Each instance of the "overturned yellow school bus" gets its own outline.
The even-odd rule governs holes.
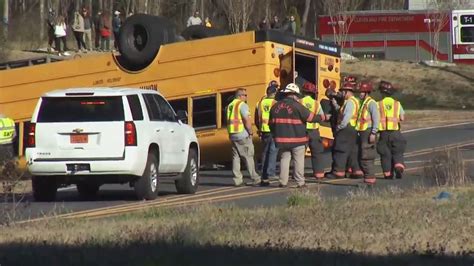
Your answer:
[[[150,45],[155,45],[154,52],[148,51],[147,58],[132,63],[122,54],[109,53],[55,62],[4,70],[0,71],[0,112],[12,117],[16,122],[18,136],[16,142],[16,151],[19,156],[23,155],[29,127],[29,122],[38,98],[47,91],[72,87],[118,87],[125,86],[159,90],[170,102],[175,110],[186,110],[189,116],[188,123],[195,128],[200,142],[202,163],[206,164],[231,161],[231,149],[226,130],[225,106],[231,101],[235,88],[247,88],[248,104],[252,110],[258,101],[265,93],[267,84],[272,80],[278,80],[282,86],[294,80],[295,71],[306,80],[318,85],[320,99],[324,98],[325,89],[329,87],[338,87],[340,80],[340,48],[336,45],[300,37],[277,31],[253,31],[230,35],[225,35],[195,40],[167,43],[158,41],[151,43],[151,32],[147,32],[147,25],[139,25],[143,19],[133,25],[127,28],[128,32],[121,32],[121,45],[134,46],[138,57],[142,56],[140,52],[148,49]],[[320,134],[325,138],[333,138],[329,126],[323,123]],[[127,58],[134,57],[132,50]]]

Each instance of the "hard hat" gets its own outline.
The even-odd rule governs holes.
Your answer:
[[[302,87],[303,92],[313,93],[317,93],[318,90],[317,89],[316,85],[310,82],[305,82],[303,85],[303,89]]]
[[[293,93],[300,94],[300,90],[297,84],[293,83],[289,83],[282,92],[285,93]]]
[[[379,90],[382,92],[389,93],[393,93],[394,89],[393,85],[389,82],[385,81],[382,80],[379,85]]]
[[[357,82],[357,78],[353,76],[346,76],[343,78],[343,82],[355,83],[354,84]]]
[[[368,81],[361,81],[359,87],[359,92],[365,92],[369,93],[372,92],[373,88],[372,83]]]
[[[344,82],[340,89],[341,90],[345,90],[354,91],[355,89],[355,84],[351,82],[346,82],[348,81]]]

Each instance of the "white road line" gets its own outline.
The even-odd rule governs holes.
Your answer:
[[[452,127],[457,126],[470,124],[474,124],[474,122],[470,121],[472,122],[466,122],[454,124],[444,125],[440,126],[436,126],[421,128],[414,129],[403,131],[402,129],[402,133],[408,133],[420,131],[434,129],[441,128]]]

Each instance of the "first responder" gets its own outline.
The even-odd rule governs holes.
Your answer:
[[[16,136],[16,132],[14,120],[5,116],[2,114],[0,114],[0,165],[4,165],[8,161],[13,159],[14,157],[13,141]]]
[[[360,166],[363,173],[364,182],[368,184],[375,184],[376,180],[374,166],[374,162],[376,155],[376,136],[379,124],[379,114],[376,100],[371,98],[370,94],[373,88],[371,83],[366,81],[362,81],[359,85],[359,97],[362,102],[357,116],[356,129],[358,133],[357,158],[358,163],[353,165],[352,172],[357,175],[361,169],[354,168],[354,165]]]
[[[232,169],[234,177],[234,186],[241,186],[243,183],[243,176],[240,167],[240,158],[242,157],[245,162],[251,178],[253,181],[246,184],[251,185],[260,185],[261,179],[255,169],[254,154],[254,146],[252,140],[253,133],[252,130],[252,123],[250,117],[249,107],[246,103],[247,97],[246,89],[240,88],[236,90],[234,100],[226,107],[227,119],[227,128],[232,145],[233,160],[232,163]]]
[[[312,123],[308,122],[306,125],[306,130],[308,138],[308,145],[310,149],[311,153],[311,161],[312,165],[313,175],[316,179],[324,179],[324,168],[322,162],[322,157],[324,149],[323,145],[321,141],[319,129],[319,123]],[[325,117],[324,113],[319,102],[317,100],[317,94],[318,92],[316,86],[310,82],[304,84],[303,88],[303,92],[304,98],[302,98],[300,102],[312,113],[321,117]]]
[[[271,134],[269,124],[270,110],[272,106],[276,103],[275,96],[278,88],[275,84],[270,84],[267,88],[266,92],[266,96],[261,99],[257,104],[255,112],[255,124],[262,142],[262,158],[261,156],[262,166],[261,171],[262,177],[261,186],[267,186],[270,184],[269,179],[273,179],[276,178],[276,167],[278,150],[275,145],[275,143]]]
[[[301,96],[299,87],[294,83],[289,83],[283,91],[285,97],[279,101],[271,108],[270,115],[270,128],[277,147],[281,150],[280,173],[280,187],[287,187],[289,176],[290,161],[293,156],[294,164],[294,177],[297,183],[296,187],[301,188],[306,187],[305,183],[304,172],[305,149],[308,141],[306,134],[306,122],[319,123],[324,118],[309,111],[299,102]]]
[[[357,132],[355,129],[359,107],[359,101],[354,96],[355,84],[348,82],[344,82],[340,90],[343,95],[345,100],[339,111],[335,137],[333,163],[333,171],[324,175],[328,178],[344,178],[345,176],[349,161],[349,158],[356,144],[357,136]]]
[[[406,147],[406,141],[400,131],[400,121],[404,121],[404,111],[400,102],[391,97],[395,90],[391,82],[381,81],[379,87],[383,99],[378,102],[380,117],[379,129],[380,134],[380,138],[377,145],[377,152],[380,154],[383,173],[386,179],[393,179],[393,172],[395,172],[396,178],[402,178],[402,175],[405,168],[403,155]]]

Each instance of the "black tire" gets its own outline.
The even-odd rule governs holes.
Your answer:
[[[32,184],[33,196],[35,200],[35,201],[39,201],[41,202],[46,201],[46,202],[55,200],[58,186],[54,177],[44,176],[33,176],[32,179]]]
[[[138,14],[132,16],[127,19],[120,29],[119,40],[118,44],[120,53],[128,63],[141,66],[146,66],[151,63],[156,56],[159,50],[161,45],[174,42],[175,40],[175,33],[173,24],[166,18],[142,14]]]
[[[77,190],[79,194],[79,196],[83,199],[90,199],[95,197],[99,191],[100,185],[95,183],[82,182],[77,184],[76,183]]]
[[[197,191],[199,183],[199,171],[198,158],[197,153],[195,149],[190,149],[188,157],[188,160],[186,168],[179,179],[175,180],[175,185],[178,193],[183,194],[193,194]]]
[[[200,39],[218,36],[225,35],[225,32],[222,30],[214,28],[210,28],[202,25],[194,25],[188,27],[183,31],[181,35],[184,39],[189,40]]]
[[[148,200],[152,200],[156,199],[158,195],[159,163],[157,157],[154,153],[149,153],[148,156],[146,166],[142,176],[135,182],[134,187],[137,198],[141,200],[143,199]],[[153,180],[153,174],[156,179]]]

